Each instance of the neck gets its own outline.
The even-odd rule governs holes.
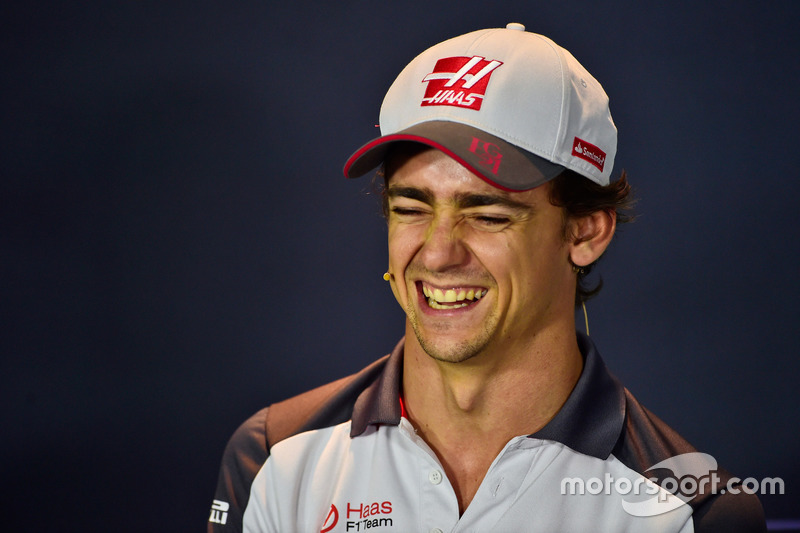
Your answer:
[[[478,354],[463,362],[453,363],[435,360],[423,350],[411,328],[407,326],[403,373],[403,391],[407,416],[419,434],[437,455],[455,491],[461,514],[468,507],[491,464],[509,440],[516,436],[531,434],[542,428],[559,410],[571,392],[582,371],[583,361],[578,347],[573,324],[569,331],[542,333],[525,346],[505,346],[499,350]]]
[[[403,393],[410,418],[426,436],[430,433],[431,440],[439,440],[435,434],[440,433],[441,438],[454,435],[480,437],[487,435],[504,444],[514,436],[532,433],[540,429],[556,414],[568,397],[581,373],[583,363],[573,327],[538,334],[531,342],[485,352],[459,363],[437,361],[425,353],[411,330],[407,328],[403,376]]]

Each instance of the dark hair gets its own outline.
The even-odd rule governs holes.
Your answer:
[[[553,205],[564,208],[566,217],[578,218],[599,211],[612,211],[618,225],[632,221],[633,217],[630,212],[634,202],[631,196],[631,188],[624,169],[618,179],[604,186],[596,183],[571,170],[566,170],[551,181],[550,201]],[[574,305],[579,306],[584,302],[599,293],[603,286],[602,277],[592,288],[588,283],[586,278],[597,263],[597,260],[591,264],[576,269],[578,278]],[[567,225],[565,220],[564,228],[566,240],[573,237],[567,234]]]
[[[567,222],[570,217],[577,218],[602,210],[613,212],[618,225],[632,221],[633,217],[630,212],[635,200],[631,196],[631,188],[624,169],[618,179],[604,186],[598,184],[571,170],[567,169],[549,182],[551,186],[549,198],[552,205],[565,209],[565,217],[563,229],[565,241],[573,237],[567,233]],[[388,219],[388,200],[385,191],[394,169],[385,163],[391,160],[390,156],[402,151],[403,156],[409,157],[430,148],[422,143],[402,142],[391,147],[375,176],[384,183],[381,191],[383,215]],[[602,278],[591,288],[586,278],[597,263],[596,261],[588,265],[577,268],[577,285],[575,299],[576,308],[599,293],[603,286]]]

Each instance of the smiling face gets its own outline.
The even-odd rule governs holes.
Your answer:
[[[533,340],[545,332],[566,326],[572,330],[575,277],[569,262],[569,247],[564,238],[564,216],[561,208],[553,206],[549,200],[549,183],[525,192],[506,192],[489,185],[440,151],[429,149],[396,155],[387,162],[390,178],[387,185],[388,211],[389,268],[393,275],[392,288],[399,303],[406,311],[407,321],[422,349],[439,361],[461,362],[482,354],[495,353],[512,354],[530,347]]]

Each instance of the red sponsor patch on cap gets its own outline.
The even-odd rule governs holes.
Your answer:
[[[497,175],[502,158],[503,157],[499,147],[489,142],[473,137],[469,150],[477,156],[480,164],[489,168],[493,174]]]
[[[579,138],[575,137],[573,144],[572,155],[588,161],[595,166],[602,172],[606,158],[606,153],[598,147]]]
[[[421,103],[422,106],[445,105],[480,110],[491,74],[502,62],[495,60],[488,60],[479,56],[471,57],[454,57],[439,59],[436,63],[433,71],[425,77],[422,81],[428,84],[426,91]]]

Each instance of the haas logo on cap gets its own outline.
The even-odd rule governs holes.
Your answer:
[[[452,57],[438,60],[432,73],[428,74],[422,81],[429,83],[421,104],[422,106],[445,105],[480,110],[491,73],[503,63],[496,60],[488,60],[479,56],[471,57]]]

